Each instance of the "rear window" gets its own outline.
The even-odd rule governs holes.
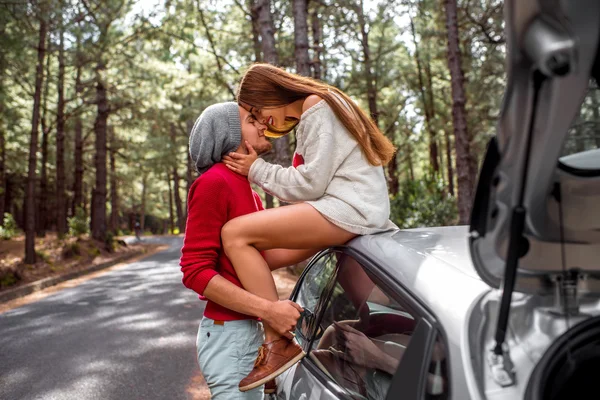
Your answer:
[[[568,168],[587,171],[594,170],[600,170],[600,90],[596,81],[591,79],[586,96],[583,102],[578,115],[572,124],[564,144],[560,160],[562,164]]]

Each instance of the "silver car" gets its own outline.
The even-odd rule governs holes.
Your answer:
[[[313,258],[291,295],[304,309],[295,334],[308,355],[277,379],[279,399],[563,399],[600,398],[597,382],[600,366],[600,186],[600,105],[597,82],[600,78],[600,2],[591,0],[565,1],[507,0],[505,4],[508,82],[496,136],[491,141],[480,173],[470,226],[416,229],[359,237],[345,246],[328,249]]]

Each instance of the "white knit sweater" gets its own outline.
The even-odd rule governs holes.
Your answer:
[[[361,235],[370,234],[397,228],[389,219],[390,206],[383,166],[372,166],[362,152],[359,144],[344,126],[327,103],[322,100],[303,113],[296,134],[297,144],[296,153],[302,156],[305,163],[296,168],[290,167],[286,168],[258,159],[253,163],[249,173],[249,180],[267,192],[288,203],[307,202],[334,224],[350,232]]]

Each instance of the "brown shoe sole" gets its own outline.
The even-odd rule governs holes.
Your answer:
[[[245,392],[253,389],[259,386],[263,385],[270,380],[275,378],[280,375],[299,361],[306,356],[306,353],[302,350],[299,354],[285,364],[281,367],[270,374],[259,380],[251,384],[239,388],[240,392]]]
[[[276,391],[276,389],[266,389],[265,391],[264,389],[264,394],[274,394]]]

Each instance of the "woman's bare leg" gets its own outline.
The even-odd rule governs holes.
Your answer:
[[[247,291],[272,301],[278,301],[277,290],[269,267],[259,251],[277,248],[298,249],[322,248],[345,243],[357,235],[340,228],[330,222],[309,204],[302,203],[258,212],[242,216],[229,221],[222,229],[223,249],[230,260],[243,286]],[[265,341],[269,342],[280,337],[278,333],[265,325]]]

